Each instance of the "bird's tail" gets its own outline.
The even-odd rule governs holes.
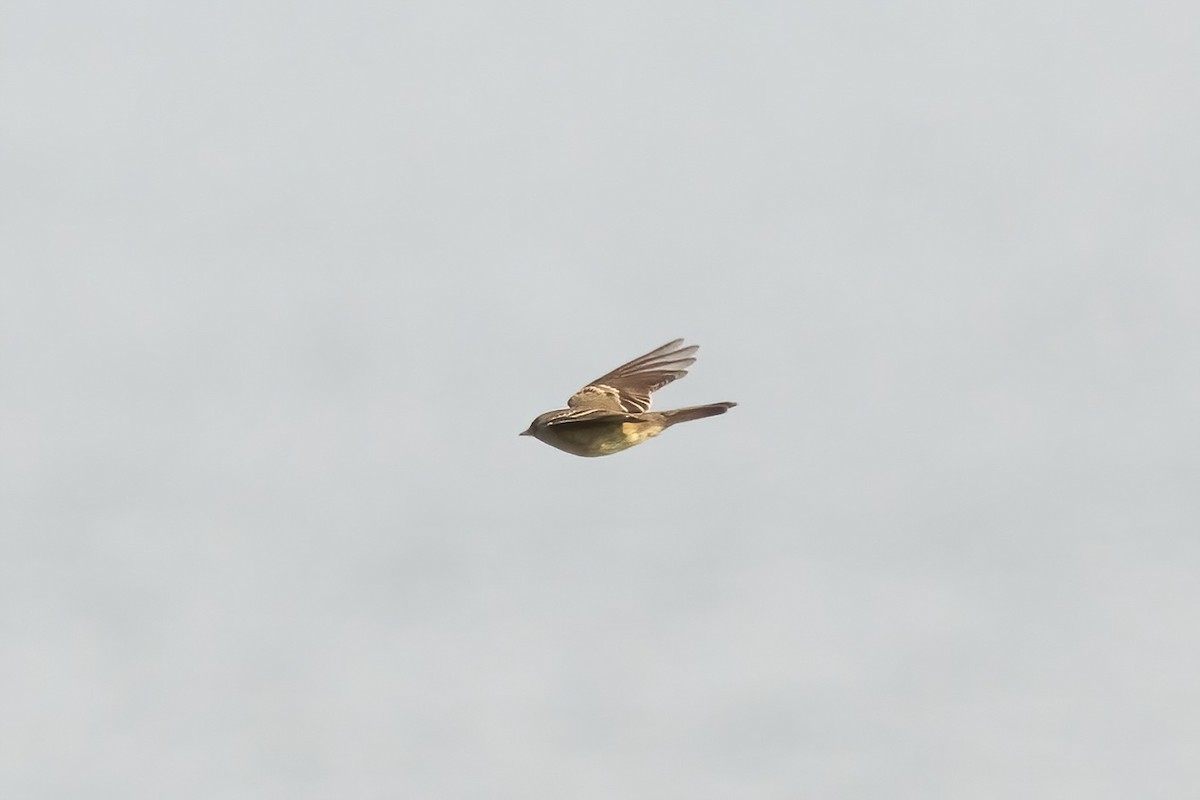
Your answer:
[[[661,412],[665,418],[664,428],[679,423],[722,414],[737,404],[733,402],[721,402],[706,405],[689,407],[672,410],[668,410]]]

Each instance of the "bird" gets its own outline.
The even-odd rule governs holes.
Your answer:
[[[733,402],[722,402],[655,412],[649,411],[651,393],[684,376],[694,361],[698,345],[684,346],[680,337],[622,365],[589,383],[569,398],[567,408],[553,410],[539,415],[521,435],[531,436],[546,444],[576,456],[595,457],[611,455],[647,441],[675,424],[722,414],[737,404]]]

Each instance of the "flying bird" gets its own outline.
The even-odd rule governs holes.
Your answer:
[[[683,346],[683,339],[676,339],[629,362],[594,380],[570,397],[565,408],[540,414],[521,435],[528,435],[556,448],[578,456],[593,457],[609,455],[632,447],[658,435],[674,424],[722,414],[737,404],[730,401],[656,412],[649,411],[651,393],[687,374],[687,370],[695,361],[698,345]]]

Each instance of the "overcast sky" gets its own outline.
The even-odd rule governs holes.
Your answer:
[[[1191,798],[1200,782],[1200,462],[1200,9],[1187,2],[812,3],[11,2],[0,11],[0,788],[3,798],[571,798]],[[657,408],[730,400],[739,407],[606,459],[578,459],[516,434],[597,374],[680,335],[703,346],[690,376],[656,395]]]

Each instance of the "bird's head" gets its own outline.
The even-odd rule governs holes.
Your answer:
[[[544,429],[549,420],[554,419],[561,414],[561,411],[552,411],[541,414],[532,421],[527,429],[519,434],[522,436],[532,436],[537,437],[539,432]]]

